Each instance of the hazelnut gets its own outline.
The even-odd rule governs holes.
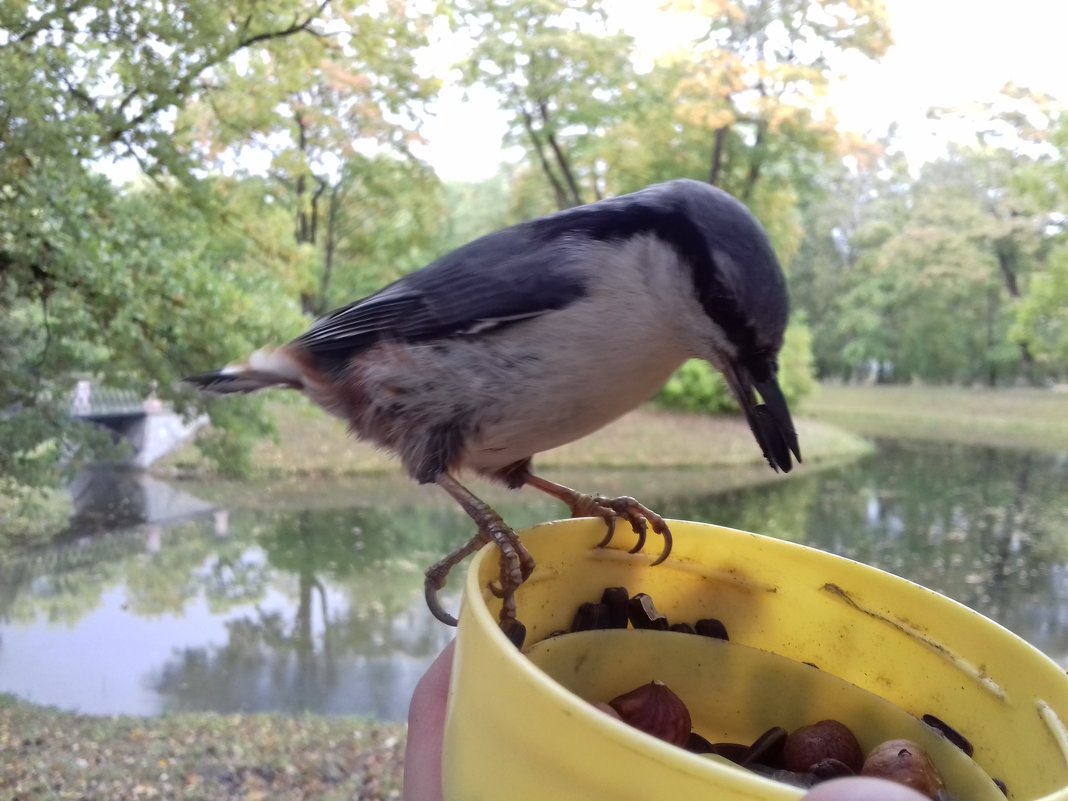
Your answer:
[[[842,763],[855,773],[860,771],[864,761],[863,752],[856,738],[848,727],[838,721],[827,719],[795,730],[787,737],[783,753],[783,765],[789,770],[797,772],[808,772],[813,765],[828,759],[833,759]]]
[[[703,754],[714,753],[717,747],[710,742],[696,731],[691,731],[685,745],[686,750],[692,753]]]
[[[815,763],[811,766],[809,772],[821,780],[829,780],[829,779],[855,775],[855,771],[838,759],[828,758]]]
[[[692,727],[689,711],[681,699],[662,682],[653,681],[610,700],[609,704],[619,715],[623,721],[640,730],[677,746],[684,746],[688,741]]]
[[[773,767],[779,766],[788,734],[786,729],[777,726],[769,729],[763,733],[751,744],[742,760],[743,764],[758,763]]]
[[[884,742],[873,749],[863,764],[862,775],[887,779],[907,786],[933,799],[944,789],[944,781],[939,771],[927,753],[917,744],[909,740],[897,739]]]

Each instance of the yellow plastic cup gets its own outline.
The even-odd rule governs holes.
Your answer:
[[[517,595],[519,615],[529,633],[522,653],[500,631],[495,620],[501,604],[488,587],[499,574],[496,548],[483,548],[469,568],[460,618],[445,734],[443,776],[446,801],[674,800],[797,799],[803,791],[664,743],[613,719],[591,705],[656,678],[663,681],[687,702],[697,731],[713,741],[749,742],[773,724],[792,728],[826,718],[840,719],[853,729],[865,750],[892,737],[912,738],[928,749],[946,777],[948,789],[963,801],[996,801],[1003,798],[989,777],[1003,780],[1013,801],[1068,801],[1068,676],[1056,663],[999,625],[941,595],[868,566],[785,541],[710,525],[671,520],[675,546],[667,562],[651,568],[652,555],[626,553],[628,534],[622,529],[609,549],[595,549],[605,530],[600,520],[581,519],[540,525],[521,534],[538,567]],[[672,623],[715,617],[727,625],[730,643],[674,632],[619,630],[546,637],[568,627],[580,602],[597,601],[609,585],[649,594]],[[917,719],[931,713],[954,727],[974,744],[974,761]]]

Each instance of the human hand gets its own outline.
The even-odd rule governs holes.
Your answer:
[[[430,666],[415,688],[409,710],[408,727],[403,776],[403,801],[442,801],[442,750],[446,708],[455,644],[454,640],[447,645]]]
[[[446,707],[455,642],[451,642],[438,656],[424,675],[415,689],[409,711],[407,744],[405,757],[403,797],[404,801],[442,801],[442,748]],[[804,796],[803,801],[928,801],[926,797],[902,785],[880,779],[861,777],[851,777],[821,783]]]

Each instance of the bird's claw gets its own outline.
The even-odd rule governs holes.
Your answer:
[[[488,542],[496,543],[500,551],[500,574],[498,582],[490,582],[489,591],[503,601],[499,617],[501,627],[514,643],[519,637],[518,633],[523,627],[516,619],[515,593],[519,586],[527,580],[535,568],[534,560],[512,529],[499,520],[486,520],[475,536],[428,569],[425,575],[425,594],[428,607],[436,618],[447,625],[455,626],[458,620],[442,607],[438,594],[445,586],[449,572],[462,560]]]
[[[652,564],[660,564],[669,556],[672,548],[672,537],[669,526],[663,518],[633,498],[628,496],[609,498],[601,496],[580,494],[569,506],[573,517],[600,517],[606,522],[607,528],[606,534],[596,547],[604,548],[612,541],[615,531],[616,521],[621,518],[626,519],[637,536],[636,544],[627,552],[638,554],[645,546],[649,526],[663,537],[663,546],[660,554]]]
[[[458,548],[455,549],[429,568],[425,572],[424,590],[427,606],[436,619],[449,626],[456,626],[458,621],[455,616],[445,610],[440,601],[438,594],[446,585],[448,575],[452,568],[484,544],[486,540],[481,531]]]
[[[518,581],[511,581],[516,588],[527,580],[532,573],[535,566],[534,560],[529,554],[524,547],[520,545],[519,555],[519,574]],[[492,581],[488,583],[488,589],[495,597],[503,599],[507,594],[504,588],[504,584],[503,580],[498,582]],[[502,555],[502,572],[505,568],[503,556]],[[518,538],[516,542],[518,545]]]

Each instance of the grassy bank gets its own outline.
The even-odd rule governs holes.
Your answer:
[[[324,718],[305,716],[185,714],[149,719],[71,715],[28,705],[0,695],[0,797],[20,801],[57,801],[61,799],[106,799],[110,801],[144,801],[148,799],[180,799],[184,801],[289,801],[381,801],[400,797],[405,728],[400,725],[378,725],[348,718]]]
[[[820,391],[801,405],[799,411],[804,417],[841,427],[865,437],[891,437],[1064,452],[1068,450],[1068,392],[1023,388],[989,390],[947,387],[891,386],[847,386],[823,385]]]
[[[536,463],[544,469],[597,469],[734,467],[763,464],[763,459],[745,422],[739,416],[708,416],[662,411],[647,407],[635,411],[581,440],[540,455]],[[354,441],[346,432],[344,425],[301,399],[289,398],[273,402],[269,409],[279,433],[275,441],[263,440],[254,447],[255,479],[295,477],[342,477],[397,471],[396,459],[366,444]],[[860,438],[822,421],[800,419],[796,421],[805,459],[812,463],[845,459],[866,452],[869,446]],[[162,471],[191,477],[205,474],[208,467],[193,444],[170,456],[160,467]]]

